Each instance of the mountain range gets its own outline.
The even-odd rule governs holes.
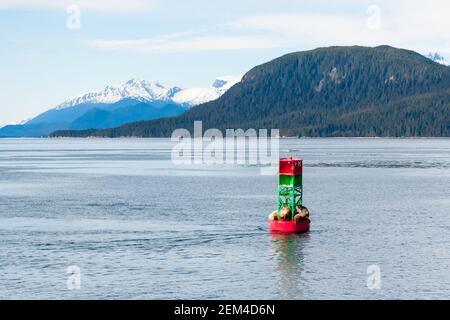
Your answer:
[[[107,86],[102,90],[89,92],[72,98],[45,112],[31,119],[17,125],[10,125],[0,128],[0,137],[38,137],[45,136],[56,130],[65,130],[69,129],[76,130],[116,127],[129,122],[155,119],[179,115],[195,105],[217,99],[232,86],[240,80],[238,77],[226,76],[217,78],[210,87],[202,87],[182,89],[176,86],[170,86],[156,82],[132,79],[123,84],[115,86]]]
[[[169,137],[175,128],[185,128],[192,131],[194,121],[202,119],[204,128],[217,128],[223,130],[230,128],[279,128],[282,135],[291,136],[450,136],[450,67],[443,65],[439,55],[427,57],[413,51],[386,46],[370,47],[353,46],[349,47],[330,47],[288,54],[253,68],[219,98],[196,106],[177,116],[149,121],[131,123],[115,128],[77,131],[67,130],[54,132],[51,136],[67,136],[84,137],[88,136],[109,137],[135,136],[144,137]]]

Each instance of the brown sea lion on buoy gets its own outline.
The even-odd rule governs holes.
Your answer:
[[[297,209],[296,212],[300,212],[295,215],[294,216],[294,221],[297,223],[301,221],[309,219],[309,210],[305,207],[301,205],[300,206],[295,209]]]
[[[288,206],[284,206],[279,212],[279,214],[278,215],[278,210],[273,211],[268,217],[269,221],[282,220],[290,220],[291,218],[291,212]]]
[[[291,218],[291,212],[290,208],[286,205],[280,210],[279,214],[280,220],[290,220]]]
[[[270,213],[268,217],[269,221],[273,221],[278,220],[278,210],[273,211],[271,214]]]

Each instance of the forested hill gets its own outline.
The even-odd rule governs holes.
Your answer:
[[[177,117],[133,123],[112,129],[56,132],[51,136],[94,136],[111,137],[130,136],[153,137],[169,136],[174,129],[181,128],[192,130],[194,120],[203,120],[203,128],[243,128],[279,128],[282,135],[293,136],[450,136],[450,68],[434,62],[415,52],[386,46],[372,48],[355,46],[353,47],[332,47],[288,54],[254,68],[244,75],[243,80],[231,88],[220,99],[197,106]]]

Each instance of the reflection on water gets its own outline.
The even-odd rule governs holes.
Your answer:
[[[271,233],[271,242],[276,260],[276,270],[275,274],[278,278],[276,282],[278,285],[278,290],[281,299],[299,299],[303,298],[302,275],[304,271],[304,255],[303,250],[308,244],[310,237],[310,233],[296,234]]]

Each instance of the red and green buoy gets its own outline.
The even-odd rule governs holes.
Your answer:
[[[270,221],[269,227],[271,232],[281,232],[285,233],[300,232],[305,232],[309,230],[310,224],[310,220],[308,219],[298,222],[294,221],[294,216],[297,208],[302,207],[303,203],[303,183],[302,179],[303,171],[303,159],[290,157],[288,158],[281,158],[279,162],[278,205],[277,203],[278,216],[277,220]],[[280,210],[282,210],[285,206],[289,208],[291,215],[290,220],[280,220],[279,217]]]

